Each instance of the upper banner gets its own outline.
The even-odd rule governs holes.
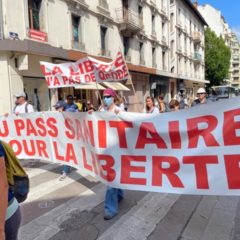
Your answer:
[[[126,63],[123,56],[119,50],[117,57],[114,61],[108,63],[100,61],[91,57],[86,57],[81,59],[76,62],[71,62],[60,64],[56,64],[45,62],[40,62],[42,71],[44,75],[49,88],[70,87],[76,86],[80,84],[101,83],[107,81],[111,81],[111,82],[124,80],[128,80],[128,72]]]
[[[115,187],[126,189],[187,194],[228,195],[240,195],[240,117],[239,98],[235,98],[176,112],[165,113],[156,115],[124,112],[117,115],[110,112],[79,113],[63,112],[48,112],[24,114],[20,116],[12,115],[8,117],[0,117],[0,138],[10,143],[16,153],[20,158],[43,159],[54,162],[70,165],[90,174],[103,182]]]

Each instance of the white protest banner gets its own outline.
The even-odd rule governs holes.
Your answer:
[[[10,143],[16,153],[20,158],[43,159],[73,166],[96,177],[103,182],[115,187],[126,189],[187,194],[240,195],[240,117],[239,98],[235,98],[176,112],[172,112],[164,114],[147,114],[123,112],[117,115],[109,112],[95,112],[91,114],[83,113],[65,113],[54,112],[32,113],[19,116],[0,117],[0,138]]]
[[[72,87],[76,86],[80,84],[84,84],[99,83],[107,81],[120,81],[128,79],[128,72],[126,64],[123,56],[120,50],[117,55],[116,59],[109,63],[103,62],[91,57],[86,57],[81,59],[76,62],[69,62],[60,64],[56,64],[45,62],[40,62],[42,72],[45,77],[47,83],[49,88]]]

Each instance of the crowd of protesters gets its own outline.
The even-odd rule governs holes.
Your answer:
[[[0,190],[2,194],[0,205],[1,210],[0,213],[0,239],[9,239],[16,240],[21,218],[19,205],[11,192],[8,191],[6,172],[6,168],[4,159],[5,155],[0,143],[0,169],[1,173]],[[84,111],[90,114],[95,111],[119,113],[127,110],[127,105],[125,104],[124,98],[120,96],[112,88],[106,88],[103,93],[102,103],[100,107],[96,106],[89,100],[84,103],[70,95],[66,96],[66,101],[63,99],[60,100],[53,106],[57,112],[80,112]],[[158,114],[170,111],[177,111],[188,106],[187,105],[182,98],[182,102],[172,98],[169,103],[164,102],[164,97],[161,95],[157,97],[157,103],[154,98],[150,96],[146,97],[143,113]],[[109,220],[116,216],[118,212],[118,204],[124,197],[124,193],[122,189],[114,188],[108,186],[105,194],[104,213],[104,219]],[[26,99],[26,94],[23,92],[16,95],[16,105],[13,110],[13,113],[17,114],[34,112],[34,108]],[[207,104],[209,102],[206,98],[206,92],[204,88],[199,88],[197,92],[197,97],[191,104],[192,107],[199,106],[203,104]],[[60,180],[64,180],[69,172],[71,167],[64,165]],[[9,114],[5,114],[6,118]]]
[[[186,99],[182,96],[181,95],[181,100],[179,101],[176,99],[171,99],[169,103],[167,103],[164,99],[163,95],[159,95],[157,98],[157,102],[156,103],[154,98],[150,96],[147,96],[145,100],[145,106],[143,110],[143,113],[151,113],[155,114],[167,112],[172,111],[177,111],[181,109],[185,109],[190,107],[201,106],[202,104],[206,104],[210,101],[206,98],[207,94],[205,89],[200,87],[197,91],[197,98],[189,104],[187,104]]]

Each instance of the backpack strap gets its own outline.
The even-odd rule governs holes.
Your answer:
[[[27,102],[25,105],[25,113],[28,113],[28,107],[29,103]]]
[[[25,171],[21,165],[12,148],[9,144],[3,141],[1,141],[1,143],[4,149],[5,153],[6,154],[5,159],[7,174],[8,181],[9,185],[13,185],[14,183],[14,176],[27,176],[27,175]]]

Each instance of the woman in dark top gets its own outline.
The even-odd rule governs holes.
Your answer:
[[[19,204],[11,191],[9,191],[6,172],[5,159],[5,152],[1,143],[0,141],[0,190],[1,194],[0,203],[0,239],[13,240],[17,240],[18,238],[18,231],[20,226],[21,216]],[[4,237],[5,234],[5,239]]]

